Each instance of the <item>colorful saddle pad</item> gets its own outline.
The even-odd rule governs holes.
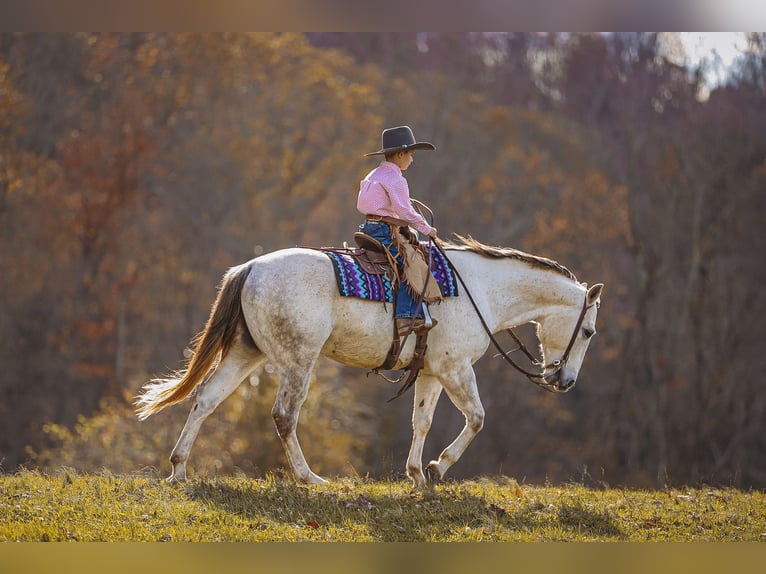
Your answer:
[[[336,251],[325,251],[332,261],[339,291],[342,296],[384,302],[393,302],[393,282],[384,275],[375,275],[365,272],[354,258],[347,254],[342,250]],[[458,287],[454,272],[449,262],[433,245],[431,251],[433,275],[438,284],[443,297],[453,297],[458,295]]]

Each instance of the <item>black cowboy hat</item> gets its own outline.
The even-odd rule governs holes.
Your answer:
[[[365,157],[374,155],[394,153],[400,151],[407,151],[419,149],[432,151],[436,149],[434,145],[428,142],[416,142],[413,132],[409,126],[401,126],[385,129],[382,133],[382,145],[380,150],[365,154]]]

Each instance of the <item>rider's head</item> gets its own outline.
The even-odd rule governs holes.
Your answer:
[[[414,150],[409,151],[398,151],[394,153],[385,154],[386,161],[396,164],[403,172],[410,166],[414,159]]]

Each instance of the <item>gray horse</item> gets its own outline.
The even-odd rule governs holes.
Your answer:
[[[229,270],[224,277],[207,325],[195,340],[195,350],[187,368],[176,377],[149,381],[136,401],[140,420],[186,398],[198,386],[191,412],[170,457],[173,469],[169,480],[185,480],[186,463],[203,421],[256,369],[268,360],[277,370],[280,380],[272,415],[296,481],[313,485],[326,481],[309,469],[295,433],[300,410],[307,396],[312,373],[320,355],[351,366],[372,370],[383,362],[391,342],[391,305],[339,296],[331,260],[316,250],[296,248],[276,251]],[[493,333],[531,322],[536,323],[543,368],[538,378],[545,388],[562,393],[574,386],[595,327],[602,283],[589,287],[577,281],[572,273],[553,261],[507,248],[492,248],[464,238],[462,244],[441,243],[475,305],[464,295],[447,299],[430,309],[438,324],[430,333],[425,364],[414,386],[413,438],[405,470],[416,488],[427,483],[422,466],[423,445],[442,389],[465,417],[465,426],[454,441],[426,466],[430,477],[438,480],[455,464],[483,425],[484,414],[472,365],[485,353],[491,340],[486,328]],[[406,366],[412,358],[414,342],[410,337],[401,352],[399,368]]]

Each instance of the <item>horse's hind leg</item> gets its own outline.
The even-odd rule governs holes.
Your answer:
[[[237,343],[217,367],[211,377],[197,388],[193,405],[186,423],[171,454],[170,459],[173,469],[168,481],[177,480],[181,481],[186,479],[186,465],[191,449],[203,422],[261,363],[265,358],[260,352],[244,343]]]
[[[422,469],[422,455],[426,436],[430,429],[436,404],[441,393],[442,387],[438,379],[429,375],[421,374],[415,383],[412,425],[413,425],[413,438],[407,461],[407,473],[416,488],[424,487],[426,479]]]
[[[473,439],[483,427],[484,415],[484,410],[479,397],[474,370],[469,364],[460,369],[440,377],[443,386],[452,402],[464,414],[466,422],[464,427],[456,439],[447,447],[443,450],[438,459],[429,463],[426,468],[429,477],[435,480],[440,480],[451,466],[455,464]]]
[[[328,482],[311,471],[306,461],[297,437],[297,424],[300,410],[307,396],[311,378],[316,359],[298,359],[296,354],[287,367],[281,369],[280,383],[277,392],[277,396],[272,410],[272,414],[278,434],[281,440],[293,474],[297,482],[308,484],[319,484]]]

